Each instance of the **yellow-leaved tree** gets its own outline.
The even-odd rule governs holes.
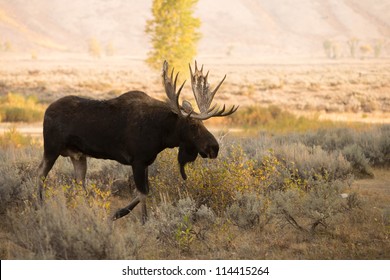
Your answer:
[[[167,60],[171,67],[175,67],[176,71],[180,71],[182,77],[188,74],[188,63],[192,61],[196,54],[197,44],[200,38],[200,34],[199,30],[201,23],[199,18],[194,17],[194,8],[199,0],[153,0],[152,11],[153,19],[147,21],[145,32],[149,35],[153,48],[148,54],[147,63],[152,67],[156,69],[161,69],[163,61]]]

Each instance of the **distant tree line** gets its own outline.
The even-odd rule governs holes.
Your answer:
[[[383,55],[383,51],[387,43],[386,39],[377,39],[370,43],[360,41],[357,37],[352,37],[342,44],[338,41],[327,39],[323,41],[323,47],[326,57],[331,59],[335,59],[343,57],[359,58],[363,59],[368,57],[371,55],[377,59]],[[347,49],[347,51],[344,50]]]
[[[97,39],[94,37],[90,37],[87,42],[88,52],[91,56],[97,58],[101,58],[104,54],[107,56],[113,56],[116,54],[116,50],[114,45],[112,41],[110,41],[103,47],[102,48],[102,43]]]
[[[3,52],[8,52],[13,50],[13,47],[10,41],[6,40],[4,41],[0,40],[0,51]]]

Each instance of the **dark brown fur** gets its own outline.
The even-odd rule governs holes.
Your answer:
[[[186,179],[184,168],[186,163],[194,161],[199,153],[202,157],[215,158],[218,154],[219,146],[215,138],[205,127],[201,121],[188,117],[180,116],[172,111],[167,103],[152,98],[140,91],[130,91],[114,99],[100,101],[72,96],[67,96],[56,101],[49,106],[45,113],[43,128],[44,146],[44,154],[39,170],[39,174],[43,182],[59,156],[69,156],[74,166],[76,180],[84,185],[87,166],[86,157],[115,160],[123,164],[132,166],[135,183],[140,194],[126,207],[118,211],[115,215],[115,220],[129,213],[139,202],[143,202],[143,221],[147,216],[146,212],[145,197],[149,192],[147,170],[149,165],[153,163],[159,153],[166,148],[179,147],[178,159],[182,178]],[[39,188],[39,197],[43,199],[42,182]]]

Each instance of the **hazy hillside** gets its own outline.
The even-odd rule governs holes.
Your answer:
[[[324,40],[329,39],[344,42],[349,38],[356,37],[361,41],[370,42],[376,39],[390,39],[390,0],[247,0],[200,0],[196,12],[202,21],[201,31],[203,36],[199,48],[200,55],[209,56],[246,56],[252,57],[268,55],[317,55],[323,53],[322,44]],[[77,1],[53,0],[0,0],[0,42],[9,42],[15,52],[37,50],[41,52],[57,51],[78,52],[87,52],[87,39],[96,38],[104,48],[109,42],[115,46],[116,53],[143,57],[150,46],[144,32],[145,21],[151,17],[150,9],[152,1],[91,0]]]

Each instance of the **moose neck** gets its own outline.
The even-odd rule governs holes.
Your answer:
[[[180,117],[173,113],[174,117],[170,117],[167,122],[167,124],[163,129],[164,136],[163,139],[163,144],[164,148],[171,148],[178,147],[180,146],[181,138],[182,122],[180,118]]]

